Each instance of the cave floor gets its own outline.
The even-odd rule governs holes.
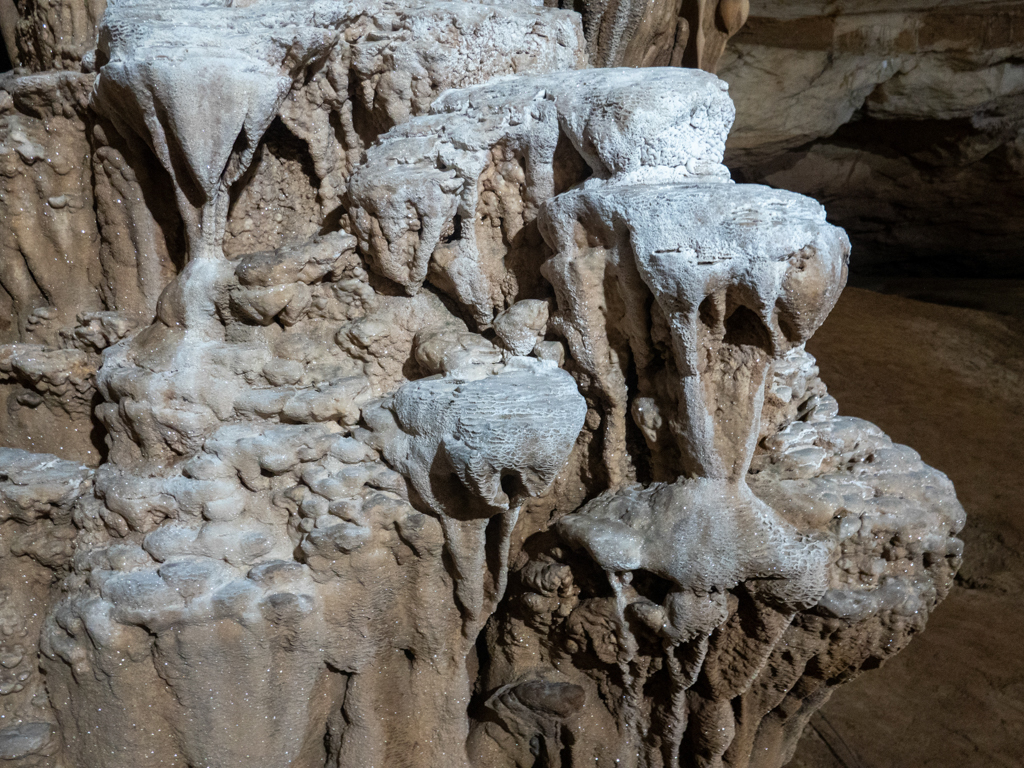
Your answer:
[[[896,441],[909,445],[952,479],[968,515],[964,564],[952,593],[931,617],[926,631],[878,671],[869,672],[838,690],[808,728],[790,768],[997,768],[1024,765],[1024,488],[1024,311],[1006,311],[1002,294],[990,306],[1003,314],[922,302],[850,287],[807,348],[817,357],[823,378],[840,404],[840,412],[874,421]]]

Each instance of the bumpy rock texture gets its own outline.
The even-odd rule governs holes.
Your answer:
[[[833,307],[846,280],[849,241],[812,199],[733,181],[721,160],[735,113],[724,82],[698,68],[586,68],[586,63],[635,63],[621,48],[684,50],[678,62],[708,69],[746,16],[746,3],[687,4],[668,15],[696,20],[671,46],[644,38],[631,5],[576,12],[514,3],[271,0],[167,9],[153,0],[120,0],[101,10],[68,3],[21,7],[15,37],[23,70],[0,81],[3,234],[0,285],[10,323],[2,329],[0,453],[0,761],[23,768],[366,766],[782,766],[805,724],[834,688],[903,648],[946,592],[960,559],[963,514],[948,480],[866,422],[840,417],[804,345]]]
[[[718,71],[730,84],[738,115],[726,159],[740,180],[756,181],[810,195],[827,204],[831,219],[846,228],[857,247],[857,272],[927,276],[1023,277],[1024,265],[1020,243],[1024,229],[1024,8],[1020,3],[983,0],[917,0],[892,4],[873,0],[752,0],[749,22],[730,43]]]
[[[728,40],[742,28],[750,12],[750,0],[583,0],[572,5],[581,11],[592,64],[599,66],[679,66],[694,67],[714,72]],[[558,7],[569,7],[560,0]]]

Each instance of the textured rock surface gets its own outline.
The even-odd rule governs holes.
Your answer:
[[[119,0],[100,13],[80,14],[51,34],[43,11],[27,7],[17,29],[22,64],[41,71],[0,80],[0,144],[6,154],[2,203],[17,224],[5,238],[0,282],[13,319],[0,346],[0,383],[8,394],[0,456],[0,759],[23,768],[362,766],[782,766],[807,721],[835,687],[902,648],[946,593],[960,560],[963,513],[948,480],[866,422],[839,417],[805,345],[835,303],[845,282],[850,242],[812,199],[731,181],[722,159],[735,112],[724,82],[697,68],[584,68],[591,62],[618,63],[624,40],[659,48],[632,25],[637,8],[610,7],[595,39],[593,14],[513,3],[272,1],[167,9],[152,0]],[[746,3],[720,2],[669,9],[693,22],[680,55],[707,69],[746,15]]]
[[[636,0],[584,0],[581,5],[584,29],[590,48],[590,60],[596,66],[687,66],[714,72],[728,40],[742,28],[750,12],[750,0],[653,0],[641,2]]]
[[[794,768],[843,768],[828,744],[846,758],[845,764],[893,768],[908,765],[981,767],[1013,763],[1024,750],[1024,714],[1019,705],[1024,673],[1018,662],[1019,635],[1024,627],[1019,595],[1024,578],[1024,525],[1017,511],[1024,481],[1015,471],[1017,457],[1024,453],[1024,362],[1018,352],[1024,345],[1024,328],[1019,311],[1016,317],[920,302],[847,288],[830,317],[808,345],[821,363],[821,373],[847,413],[876,422],[898,441],[914,445],[925,461],[948,473],[969,516],[962,534],[968,556],[946,601],[929,622],[927,631],[883,667],[883,674],[867,674],[837,692],[811,721],[793,761]],[[881,721],[875,716],[879,709],[889,714]],[[937,410],[944,414],[938,421],[929,416]]]
[[[737,125],[730,139],[727,162],[740,178],[808,194],[825,203],[833,220],[847,228],[857,248],[859,272],[1018,278],[1024,269],[1020,246],[1024,206],[1020,153],[1024,144],[1024,12],[1019,3],[925,1],[895,5],[864,0],[838,2],[754,0],[748,25],[732,40],[719,69],[737,103]]]

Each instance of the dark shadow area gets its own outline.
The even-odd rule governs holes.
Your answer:
[[[777,154],[757,164],[733,167],[733,178],[740,183],[760,183],[814,197],[826,207],[830,221],[846,230],[853,246],[850,264],[851,282],[894,278],[995,280],[1002,279],[1024,280],[1024,175],[1020,171],[1016,138],[1019,123],[1008,119],[877,119],[858,113],[831,135]]]
[[[839,761],[833,748],[841,740],[866,768],[917,766],[972,768],[1018,765],[1024,750],[1024,717],[1020,705],[1024,676],[1019,657],[1019,639],[1024,627],[1019,594],[1024,585],[1024,525],[1018,509],[1024,490],[1019,464],[1024,451],[1024,318],[1020,304],[1022,281],[945,281],[890,278],[875,285],[899,296],[848,288],[826,322],[808,345],[842,414],[871,420],[898,442],[914,447],[924,461],[950,476],[966,514],[964,562],[951,593],[930,618],[927,629],[882,667],[837,690],[822,711],[830,733],[821,734],[813,719],[790,766],[794,768],[851,768],[851,763]],[[983,304],[986,311],[954,305]],[[904,295],[926,298],[932,303],[912,300]]]
[[[851,275],[849,286],[855,287],[929,303],[987,312],[999,315],[1024,319],[1024,279],[974,279],[962,277],[937,277],[931,278],[892,276],[873,276]]]

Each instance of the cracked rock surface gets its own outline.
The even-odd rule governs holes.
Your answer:
[[[746,2],[689,3],[663,41],[628,3],[576,11],[523,3],[371,0],[196,2],[170,10],[151,0],[113,0],[104,10],[62,0],[59,31],[38,8],[22,16],[15,33],[23,70],[0,79],[0,206],[13,224],[0,241],[0,303],[12,320],[0,329],[0,612],[0,763],[24,768],[323,768],[783,766],[806,724],[835,688],[902,649],[946,594],[961,560],[964,516],[948,479],[867,422],[841,416],[805,346],[835,304],[846,281],[850,242],[812,199],[730,180],[722,155],[735,112],[726,84],[708,72],[748,13]],[[692,66],[617,68],[625,62]]]

